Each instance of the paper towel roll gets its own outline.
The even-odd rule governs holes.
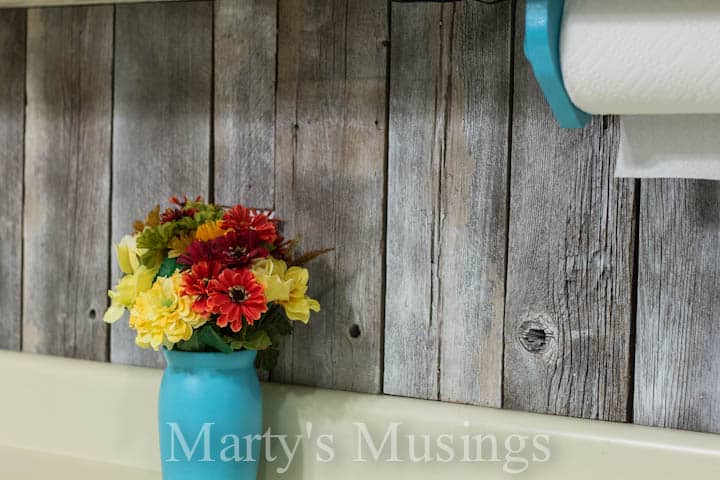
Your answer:
[[[561,68],[566,89],[575,105],[588,113],[630,115],[621,118],[621,138],[615,176],[627,177],[720,179],[720,54],[720,0],[566,0],[560,39]]]
[[[591,114],[653,114],[720,113],[720,0],[566,0],[560,39],[560,55],[563,78],[568,94],[577,107]]]

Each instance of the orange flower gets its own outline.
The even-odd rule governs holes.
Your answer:
[[[216,324],[222,328],[229,325],[233,332],[240,332],[244,319],[250,326],[267,311],[266,299],[263,292],[263,287],[259,284],[250,270],[246,269],[238,270],[226,269],[219,274],[218,278],[210,280],[208,287],[209,294],[208,305],[213,313],[220,313]]]
[[[222,221],[210,221],[206,223],[201,225],[197,229],[195,233],[195,239],[197,240],[206,242],[225,235],[227,231],[223,229]]]
[[[248,231],[256,232],[258,240],[272,244],[276,241],[277,233],[276,222],[266,214],[253,209],[246,208],[241,205],[237,205],[225,213],[223,219],[223,227],[227,229],[231,229],[239,232]]]
[[[192,307],[194,311],[208,316],[212,313],[208,303],[208,284],[212,279],[217,278],[223,267],[219,262],[210,262],[202,261],[195,264],[183,274],[183,295],[195,296],[195,300]]]

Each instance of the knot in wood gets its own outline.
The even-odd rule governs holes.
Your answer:
[[[527,351],[534,354],[540,354],[547,350],[548,344],[553,335],[551,331],[541,322],[534,320],[530,320],[522,323],[520,326],[518,338],[523,348]]]

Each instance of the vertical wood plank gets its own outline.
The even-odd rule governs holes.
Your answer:
[[[720,381],[720,325],[718,321],[720,305],[720,188],[715,181],[644,180],[641,187],[640,204],[640,228],[634,410],[634,422],[639,424],[720,433]]]
[[[276,204],[280,216],[287,220],[286,232],[303,234],[303,250],[334,246],[335,251],[311,263],[311,294],[320,300],[323,309],[308,326],[298,325],[293,336],[286,342],[279,367],[272,377],[276,380],[367,392],[379,392],[381,368],[384,204],[388,6],[386,0],[288,0],[279,3]]]
[[[73,7],[60,9],[32,9],[28,11],[27,109],[25,178],[23,308],[23,351],[99,360],[107,358],[107,327],[100,321],[107,300],[109,215],[113,19],[113,7]]]
[[[506,197],[510,78],[511,4],[489,5],[467,2],[454,5],[393,5],[390,116],[388,255],[385,381],[385,393],[495,406],[501,403],[506,225]]]
[[[227,205],[238,203],[265,208],[274,208],[275,177],[275,81],[277,42],[277,0],[219,0],[215,2],[214,60],[214,201]]]
[[[625,422],[628,418],[634,234],[634,183],[630,180],[615,180],[613,174],[619,131],[613,118],[596,118],[584,130],[562,130],[558,128],[523,55],[522,47],[523,5],[515,18],[519,29],[516,39],[510,218],[505,336],[504,408]]]
[[[23,152],[25,84],[26,18],[26,10],[0,10],[0,93],[0,177],[0,202],[3,206],[0,216],[0,275],[4,280],[0,285],[0,309],[3,313],[0,323],[0,349],[19,350],[21,345],[21,300],[22,244]]]
[[[509,126],[512,2],[488,5],[477,2],[464,2],[454,5],[451,23],[451,78],[448,125],[445,141],[447,150],[441,164],[440,211],[437,254],[438,258],[437,289],[439,294],[438,307],[441,335],[440,348],[440,400],[501,407],[502,391],[503,338],[507,209],[507,189]]]
[[[392,7],[388,175],[387,265],[384,376],[384,393],[430,399],[438,399],[439,337],[439,323],[434,313],[438,295],[433,290],[436,263],[435,242],[440,167],[446,118],[447,59],[443,49],[448,47],[449,29],[443,27],[443,6],[436,4],[403,4],[394,3]]]
[[[212,47],[212,24],[213,6],[209,1],[166,4],[125,5],[116,7],[116,32],[112,203],[112,240],[117,242],[132,229],[133,220],[143,217],[153,205],[165,202],[170,195],[207,196],[209,192]],[[117,363],[156,366],[162,365],[161,355],[156,352],[138,349],[134,343],[134,334],[124,319],[112,327],[111,360]],[[119,277],[118,267],[113,260],[113,280]]]

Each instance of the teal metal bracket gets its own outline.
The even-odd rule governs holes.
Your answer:
[[[577,108],[572,102],[565,88],[560,67],[559,46],[560,29],[563,14],[564,0],[527,0],[526,15],[526,27],[524,45],[525,54],[532,67],[538,82],[558,122],[562,128],[583,128],[590,119],[590,115]]]

